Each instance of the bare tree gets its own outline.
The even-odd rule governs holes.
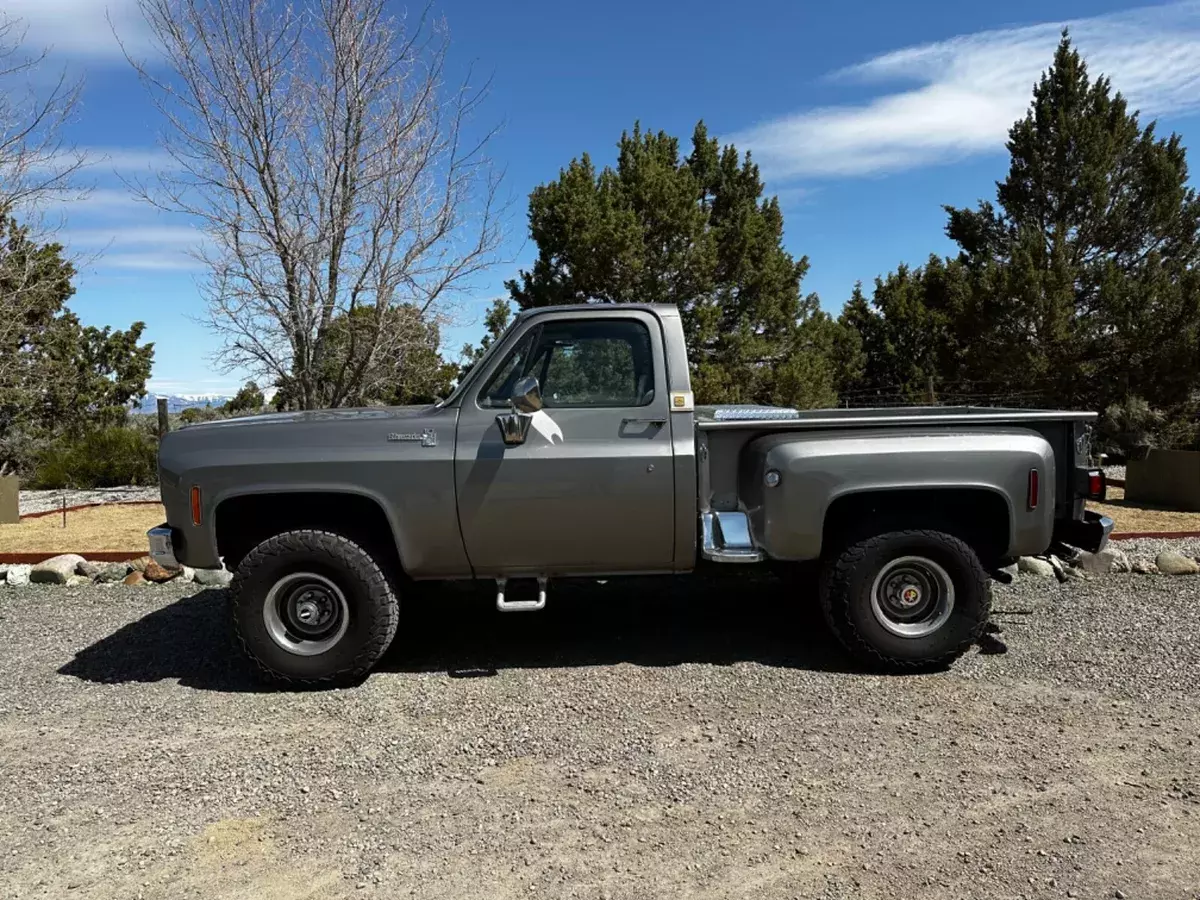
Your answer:
[[[27,30],[19,20],[0,12],[0,438],[10,438],[12,410],[22,391],[30,391],[25,364],[29,351],[28,338],[31,331],[43,327],[60,306],[63,292],[55,254],[35,249],[32,242],[53,229],[44,227],[47,204],[87,193],[78,189],[73,177],[86,162],[84,155],[63,143],[62,126],[74,115],[81,84],[70,81],[64,71],[55,79],[45,79],[41,73],[48,51],[28,54],[23,47]],[[7,471],[7,460],[0,461],[0,475]]]
[[[279,383],[290,383],[302,408],[341,405],[357,395],[375,360],[395,354],[406,333],[388,328],[388,310],[399,303],[413,303],[423,315],[437,316],[450,295],[493,261],[502,236],[495,202],[498,181],[485,154],[491,131],[468,143],[466,123],[486,92],[465,84],[447,94],[443,86],[448,38],[444,23],[422,16],[414,25],[385,14],[386,0],[303,0],[286,8],[267,0],[138,0],[166,67],[162,77],[154,64],[131,60],[168,124],[162,141],[178,167],[137,190],[158,207],[187,214],[202,225],[210,324],[226,338],[221,362]],[[332,361],[330,330],[336,316],[352,314],[362,324],[365,309],[371,327],[349,329],[353,344]]]
[[[21,21],[0,11],[0,218],[6,218],[19,211],[34,217],[48,201],[79,195],[72,178],[86,163],[84,154],[66,145],[62,138],[62,126],[74,115],[82,83],[69,80],[65,71],[51,81],[38,78],[49,52],[45,50],[31,55],[26,53],[23,46],[27,30]]]

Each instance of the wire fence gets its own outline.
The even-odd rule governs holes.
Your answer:
[[[1054,408],[1062,405],[1061,401],[1044,390],[1021,390],[1005,384],[992,382],[961,382],[931,383],[923,390],[914,390],[910,387],[890,386],[856,389],[842,392],[839,396],[839,406],[847,408],[925,406],[966,406],[1020,408]]]

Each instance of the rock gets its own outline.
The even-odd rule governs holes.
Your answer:
[[[76,574],[67,576],[66,583],[69,586],[88,585],[92,583],[92,579],[84,575]]]
[[[30,581],[31,566],[27,564],[13,564],[8,566],[5,579],[6,583],[11,586],[28,585]]]
[[[1049,555],[1047,559],[1051,566],[1058,581],[1061,583],[1067,581],[1066,568],[1061,560],[1053,555]]]
[[[195,570],[190,567],[181,564],[176,580],[183,582],[194,582]]]
[[[33,583],[65,584],[69,576],[73,575],[79,563],[84,561],[83,557],[76,554],[63,554],[44,561],[33,566],[29,575],[29,580]]]
[[[1200,572],[1200,565],[1194,560],[1172,551],[1163,551],[1156,556],[1155,564],[1161,573],[1169,575],[1194,575]]]
[[[1019,573],[1018,564],[1014,563],[1008,566],[1002,567],[999,571],[1004,573],[1015,579]]]
[[[180,574],[178,569],[169,569],[165,568],[156,562],[152,560],[146,563],[142,573],[146,580],[157,583],[163,583],[171,580]]]
[[[131,570],[127,563],[108,563],[101,568],[96,580],[101,583],[114,583],[122,581],[128,575]]]
[[[76,567],[75,574],[92,579],[97,578],[102,570],[102,565],[93,561],[83,560]]]
[[[1044,560],[1033,557],[1020,557],[1018,561],[1018,571],[1023,574],[1038,577],[1045,577],[1050,578],[1055,577],[1055,573],[1054,569],[1050,563]]]
[[[1134,558],[1131,561],[1131,572],[1144,575],[1153,574],[1158,574],[1158,568],[1154,563],[1142,558]]]
[[[123,584],[132,586],[148,584],[142,572],[135,570],[129,573],[123,580]]]
[[[1088,574],[1081,569],[1077,568],[1065,568],[1063,573],[1066,580],[1084,580],[1090,577]]]
[[[1113,548],[1107,548],[1097,553],[1082,552],[1078,558],[1077,565],[1084,570],[1092,574],[1126,573],[1131,571],[1130,562],[1123,551]]]
[[[147,564],[153,561],[149,555],[130,560],[127,563],[131,570],[140,572],[144,572]]]
[[[194,581],[198,584],[211,587],[224,587],[228,586],[232,579],[232,573],[222,568],[223,569],[198,569],[194,571]]]

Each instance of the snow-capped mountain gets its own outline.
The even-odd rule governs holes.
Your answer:
[[[148,394],[133,410],[139,413],[152,414],[157,411],[157,399],[161,396],[167,398],[167,405],[169,413],[177,413],[188,408],[210,405],[214,407],[220,406],[231,399],[231,395],[211,394],[194,394],[180,395]]]

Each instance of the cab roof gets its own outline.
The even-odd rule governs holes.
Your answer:
[[[649,312],[662,317],[677,316],[679,313],[677,305],[669,304],[595,302],[589,301],[584,303],[572,304],[566,304],[536,307],[522,310],[516,315],[516,320],[522,320],[532,316],[546,313],[575,312],[598,309],[604,310],[637,311]]]

